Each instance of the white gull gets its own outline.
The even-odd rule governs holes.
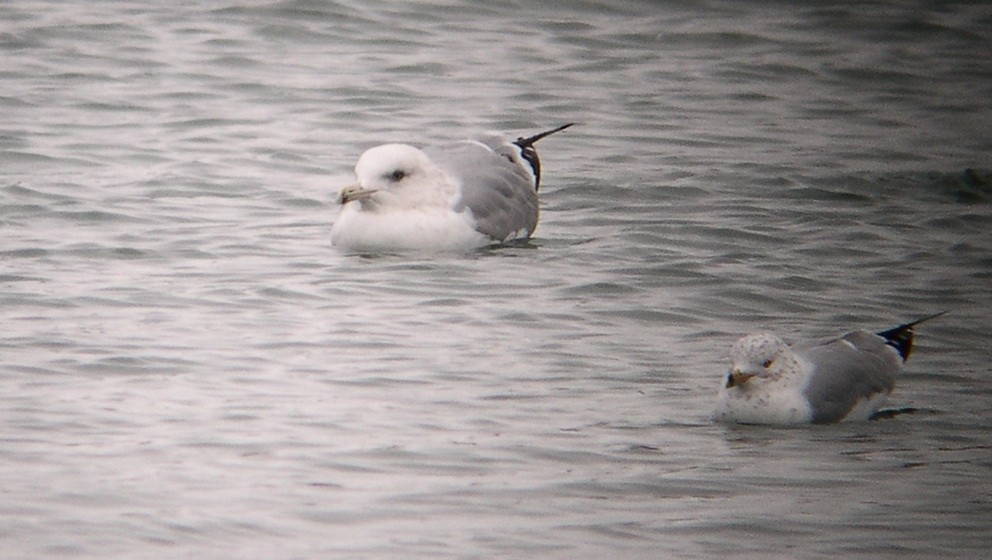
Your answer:
[[[875,415],[895,386],[895,378],[912,350],[913,326],[943,314],[943,312],[877,333],[855,331],[827,341],[809,341],[788,345],[777,335],[765,333],[747,335],[737,341],[730,351],[732,367],[724,378],[713,417],[716,421],[756,424],[771,424],[780,425],[814,423],[820,424],[869,419]]]
[[[536,228],[539,214],[537,193],[540,185],[540,162],[534,145],[538,140],[569,127],[572,123],[511,142],[492,136],[421,149],[405,144],[386,144],[371,148],[361,155],[355,167],[357,183],[342,189],[338,199],[341,211],[331,230],[331,244],[347,251],[362,252],[420,251],[461,251],[530,237]]]

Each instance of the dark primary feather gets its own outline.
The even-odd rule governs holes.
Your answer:
[[[793,349],[813,367],[809,383],[804,392],[813,407],[813,423],[828,423],[840,421],[861,401],[883,393],[888,394],[895,388],[895,378],[903,362],[907,359],[912,348],[913,327],[925,321],[943,315],[946,311],[912,321],[875,334],[865,331],[855,331],[833,340],[798,344]],[[898,356],[893,354],[890,347],[898,351]]]
[[[534,145],[539,140],[557,132],[564,130],[574,125],[574,123],[569,123],[551,130],[545,131],[527,138],[520,137],[513,143],[521,149],[521,155],[526,162],[530,165],[534,175],[535,181],[535,191],[539,190],[541,170],[540,161],[538,154]]]
[[[443,170],[459,183],[462,196],[453,209],[460,211],[466,208],[470,209],[475,220],[477,230],[496,241],[503,241],[512,233],[524,230],[529,237],[536,227],[538,219],[538,198],[525,171],[518,165],[476,142],[460,142],[442,146],[426,148],[425,153]]]
[[[925,321],[944,315],[947,310],[906,323],[881,332],[875,333],[885,339],[887,344],[895,348],[904,362],[908,359],[912,350],[914,333],[913,328],[917,325]]]
[[[454,208],[457,212],[467,208],[472,212],[477,230],[495,241],[505,241],[509,235],[524,232],[528,238],[536,228],[539,215],[537,193],[540,177],[540,165],[534,143],[543,138],[570,127],[571,123],[526,138],[520,138],[513,143],[520,148],[521,155],[526,162],[521,164],[510,146],[501,139],[492,137],[425,148],[424,152],[442,169],[458,182],[461,190],[461,197]],[[533,172],[534,184],[524,166],[529,164]]]

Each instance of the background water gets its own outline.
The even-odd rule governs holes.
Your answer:
[[[349,2],[2,2],[0,18],[0,556],[10,558],[445,558],[982,557],[992,541],[992,378],[988,358],[992,277],[992,12],[984,2],[832,3],[802,8],[786,2]],[[363,149],[386,141],[435,142],[491,130],[528,135],[572,120],[580,124],[543,142],[542,220],[532,245],[451,256],[348,256],[329,245],[334,198]],[[770,329],[791,336],[826,336],[854,328],[880,329],[945,308],[951,313],[925,325],[891,404],[919,411],[879,422],[795,429],[721,426],[708,420],[731,342],[747,331]]]

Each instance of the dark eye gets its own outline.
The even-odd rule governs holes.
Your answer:
[[[768,368],[772,365],[774,360],[769,359],[764,362],[763,362],[762,366],[767,369]]]
[[[406,173],[403,170],[397,169],[390,174],[389,177],[392,181],[397,182],[401,180],[406,177]]]

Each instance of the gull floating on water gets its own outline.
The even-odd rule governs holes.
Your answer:
[[[354,168],[358,184],[343,188],[339,197],[341,211],[331,230],[332,244],[346,250],[362,252],[418,250],[437,251],[466,250],[530,237],[537,226],[539,210],[537,194],[541,179],[540,164],[535,144],[540,139],[570,127],[572,123],[511,142],[492,136],[421,149],[405,144],[386,144],[371,148],[362,154]]]
[[[734,344],[730,353],[732,367],[724,379],[714,417],[717,421],[758,424],[779,424],[828,423],[869,419],[875,415],[895,386],[895,377],[911,353],[915,325],[946,313],[942,312],[877,333],[855,331],[827,341],[803,342],[789,346],[778,336],[766,333],[746,335]]]

